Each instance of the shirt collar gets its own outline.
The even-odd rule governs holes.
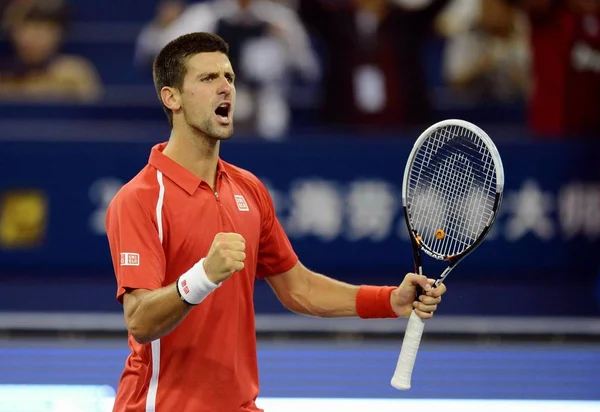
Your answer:
[[[162,153],[167,144],[167,142],[164,142],[153,146],[150,154],[148,163],[154,167],[191,195],[193,195],[203,181],[188,170],[167,156]],[[217,179],[227,174],[225,168],[225,164],[219,157],[217,165]]]

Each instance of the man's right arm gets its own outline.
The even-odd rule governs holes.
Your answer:
[[[175,282],[167,286],[152,291],[145,289],[126,290],[123,300],[125,319],[128,330],[138,343],[147,343],[160,338],[171,332],[184,319],[194,306],[200,303],[224,281],[234,273],[244,268],[245,252],[245,239],[237,233],[217,233],[206,258],[201,260],[185,273]]]
[[[165,287],[151,291],[146,289],[127,290],[123,297],[124,314],[126,325],[129,332],[137,342],[144,344],[160,338],[168,334],[180,324],[180,323],[194,307],[182,300],[178,295],[176,282]]]
[[[207,256],[196,263],[178,278],[176,282],[165,285],[166,259],[158,229],[159,219],[155,219],[149,207],[144,207],[144,202],[139,193],[128,190],[117,194],[107,211],[106,222],[107,234],[118,286],[117,297],[123,304],[126,326],[136,341],[144,343],[161,338],[177,327],[194,306],[200,303],[226,279],[236,271],[243,269],[245,256],[245,242],[241,235],[233,233],[220,233],[216,235]]]
[[[163,335],[165,330],[171,331],[185,316],[190,310],[178,296],[174,284],[164,287],[166,259],[154,214],[144,205],[151,200],[143,198],[154,194],[141,193],[129,187],[121,190],[112,201],[108,208],[106,216],[106,230],[117,283],[117,299],[123,304],[126,326],[135,340],[141,343],[146,343]]]

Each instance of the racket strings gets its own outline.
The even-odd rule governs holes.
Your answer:
[[[466,161],[464,164],[469,173],[468,181],[464,178],[468,175],[462,174],[463,179],[459,182],[467,193],[462,193],[459,208],[459,214],[463,216],[471,211],[475,211],[475,216],[465,222],[459,223],[468,223],[463,232],[457,235],[462,235],[462,244],[467,247],[475,242],[492,213],[493,213],[491,204],[487,218],[485,218],[486,210],[488,210],[482,202],[486,198],[481,191],[485,191],[487,186],[491,189],[489,177],[493,175],[493,160],[489,153],[481,141],[473,132],[466,130],[468,139],[475,142],[480,154],[483,155],[484,166],[482,170],[485,175],[483,188],[473,184],[476,177],[473,173],[472,162],[461,153],[462,158]],[[446,255],[451,254],[449,249],[456,250],[458,245],[448,242],[442,254]],[[456,142],[462,149],[467,151],[472,150],[469,146],[464,144],[459,138]],[[494,193],[488,190],[492,197]],[[476,155],[473,151],[470,155]]]
[[[473,187],[474,176],[472,166],[466,157],[462,153],[458,152],[451,155],[452,162],[444,161],[440,170],[440,175],[448,176],[443,185],[436,188],[451,194],[450,211],[449,216],[452,221],[445,225],[451,229],[460,225],[463,229],[462,233],[456,230],[449,230],[447,241],[442,244],[441,253],[445,255],[453,254],[459,250],[467,247],[475,241],[478,234],[464,225],[464,216],[468,211],[469,205],[469,201],[472,197],[468,189]],[[429,238],[429,244],[432,244],[432,238]],[[451,182],[455,183],[454,187]]]
[[[464,217],[469,206],[468,201],[473,199],[469,194],[468,188],[473,186],[473,169],[470,162],[464,156],[461,152],[454,152],[460,154],[453,158],[453,162],[444,162],[442,167],[438,176],[442,175],[449,176],[442,187],[438,186],[437,189],[451,194],[450,211],[450,218],[453,221],[446,225],[452,228],[459,224],[463,229],[463,233],[452,233],[453,231],[449,229],[448,239],[441,251],[445,255],[454,254],[461,245],[463,249],[475,241],[478,235],[478,231],[472,229],[477,219],[470,220],[472,224],[465,227]],[[452,135],[461,137],[455,130],[450,130],[450,136],[442,129],[440,134],[446,139],[452,138]],[[449,145],[444,149],[448,151],[453,148]],[[461,138],[454,141],[461,144]],[[455,187],[462,188],[462,191],[457,191]],[[463,144],[463,149],[470,148]],[[452,182],[456,184],[454,188],[451,184]],[[429,245],[433,239],[429,238]]]
[[[440,173],[436,174],[437,179],[434,181],[432,190],[443,193],[447,196],[448,204],[445,217],[446,221],[440,228],[446,227],[445,236],[439,251],[440,253],[445,255],[452,254],[460,248],[464,249],[476,240],[470,237],[466,231],[461,232],[455,229],[462,223],[461,218],[465,211],[465,202],[467,195],[465,188],[472,184],[473,178],[473,174],[472,169],[462,154],[452,154],[441,164]],[[426,239],[426,244],[430,245],[434,243],[434,231],[430,230]],[[440,213],[440,210],[431,211],[429,212]],[[447,178],[439,178],[444,175]],[[452,186],[452,182],[458,183]]]
[[[450,213],[453,222],[449,225],[451,229],[447,235],[449,240],[443,245],[441,253],[445,255],[452,254],[461,247],[465,248],[475,241],[477,237],[471,237],[467,231],[460,232],[454,229],[460,225],[461,216],[465,213],[467,197],[466,188],[472,186],[474,178],[472,168],[462,154],[450,156],[451,162],[444,162],[445,170],[440,172],[450,176],[450,179],[444,181],[442,189],[452,194],[452,198]],[[451,179],[460,185],[452,186],[450,183]],[[459,170],[460,166],[464,166],[463,170]],[[433,241],[432,237],[429,244]]]
[[[456,250],[458,245],[466,248],[470,244],[468,237],[453,233],[452,229],[457,223],[459,210],[464,208],[464,204],[459,204],[459,199],[464,198],[463,193],[457,193],[454,187],[450,183],[452,179],[462,183],[460,187],[464,187],[467,179],[472,180],[472,173],[470,177],[465,173],[458,171],[457,166],[464,165],[468,166],[464,159],[460,159],[462,153],[458,152],[450,154],[442,164],[439,173],[431,174],[421,168],[421,176],[430,177],[429,182],[433,189],[428,191],[423,203],[427,206],[419,208],[422,212],[416,219],[418,226],[433,226],[441,228],[445,226],[448,233],[442,245],[446,247],[439,252],[447,254],[449,250]],[[433,157],[442,147],[448,136],[443,134],[435,135],[424,148],[427,157],[430,163]],[[434,230],[422,231],[424,243],[429,245],[433,243]],[[449,205],[449,212],[446,217],[440,207],[440,203],[438,194],[442,194]],[[430,222],[424,221],[423,217],[430,217]],[[450,222],[444,223],[443,217]],[[446,179],[440,179],[440,176],[446,176]]]
[[[489,152],[485,151],[483,170],[485,171],[485,177],[483,185],[480,189],[483,193],[476,198],[476,203],[473,208],[476,212],[475,218],[471,220],[468,230],[477,235],[483,230],[482,224],[485,225],[489,222],[494,213],[493,210],[493,200],[495,196],[495,177],[493,159]]]
[[[417,152],[409,174],[408,207],[415,231],[421,236],[422,243],[433,251],[444,256],[454,255],[462,252],[475,242],[493,215],[493,208],[496,185],[494,160],[483,141],[474,132],[459,126],[452,126],[438,129],[427,138]],[[435,234],[438,229],[443,230],[443,236],[439,237]]]

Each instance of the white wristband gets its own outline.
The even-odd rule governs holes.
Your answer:
[[[177,281],[177,289],[182,300],[192,305],[196,305],[200,303],[213,291],[221,285],[219,284],[215,284],[208,279],[203,264],[205,258],[203,258],[190,269],[182,275],[181,275]]]

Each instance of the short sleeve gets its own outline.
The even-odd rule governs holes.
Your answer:
[[[293,268],[298,263],[298,258],[287,236],[276,215],[276,212],[271,197],[265,186],[261,183],[259,186],[260,190],[259,194],[261,202],[261,233],[258,253],[257,272],[256,276],[261,279],[272,275],[280,274]]]
[[[144,289],[153,290],[162,287],[165,276],[166,260],[155,222],[150,211],[142,205],[139,198],[132,192],[118,194],[108,208],[106,219],[106,227],[110,250],[117,283],[117,298],[122,304],[122,298],[127,289]]]

